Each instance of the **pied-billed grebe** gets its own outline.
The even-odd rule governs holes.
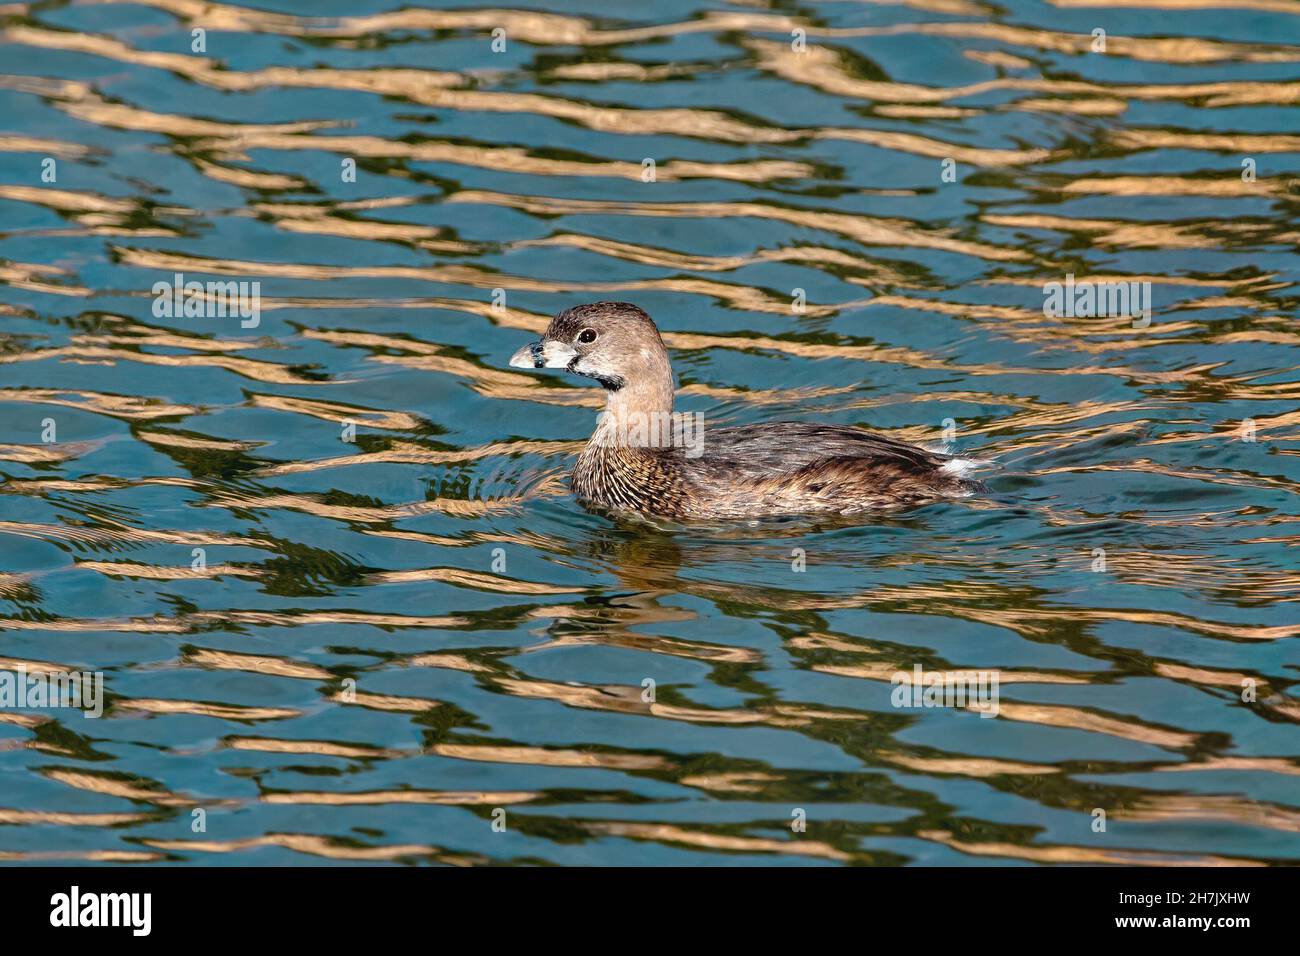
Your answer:
[[[700,417],[673,415],[674,381],[667,351],[652,318],[635,304],[597,301],[567,309],[554,317],[541,340],[516,351],[509,365],[524,368],[561,368],[595,380],[606,389],[606,407],[572,474],[573,488],[579,499],[605,507],[686,521],[748,519],[779,516],[848,514],[892,509],[948,497],[969,495],[980,487],[962,476],[975,464],[852,427],[789,421],[704,429]]]

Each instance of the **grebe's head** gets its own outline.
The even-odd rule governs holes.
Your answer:
[[[662,389],[665,381],[671,398],[671,372],[667,352],[655,324],[647,313],[631,303],[601,301],[575,306],[555,315],[540,341],[518,350],[510,360],[510,366],[524,368],[561,368],[598,381],[606,390],[616,393],[628,388],[639,391],[647,388]]]

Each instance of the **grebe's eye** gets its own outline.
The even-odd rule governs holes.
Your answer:
[[[578,336],[578,342],[585,344],[589,344],[595,341],[597,337],[597,333],[594,329],[586,328],[581,331]]]

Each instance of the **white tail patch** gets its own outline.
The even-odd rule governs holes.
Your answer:
[[[951,458],[941,466],[941,470],[959,477],[963,477],[980,467],[992,463],[986,460],[967,458]]]

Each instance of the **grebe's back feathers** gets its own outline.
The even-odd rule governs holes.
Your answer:
[[[963,472],[952,466],[961,460],[857,428],[816,423],[784,421],[704,430],[699,457],[689,460],[684,449],[671,449],[671,455],[691,461],[682,471],[696,499],[711,501],[714,512],[742,514],[752,513],[817,512],[851,513],[868,510],[887,510],[947,496],[966,496],[979,489],[979,485],[963,477]]]
[[[901,470],[927,472],[941,467],[949,458],[901,441],[853,427],[801,421],[777,421],[719,428],[703,428],[701,445],[702,453],[696,462],[706,467],[713,462],[733,466],[746,476],[759,477],[782,471],[794,471],[825,458],[866,458],[891,465]]]

